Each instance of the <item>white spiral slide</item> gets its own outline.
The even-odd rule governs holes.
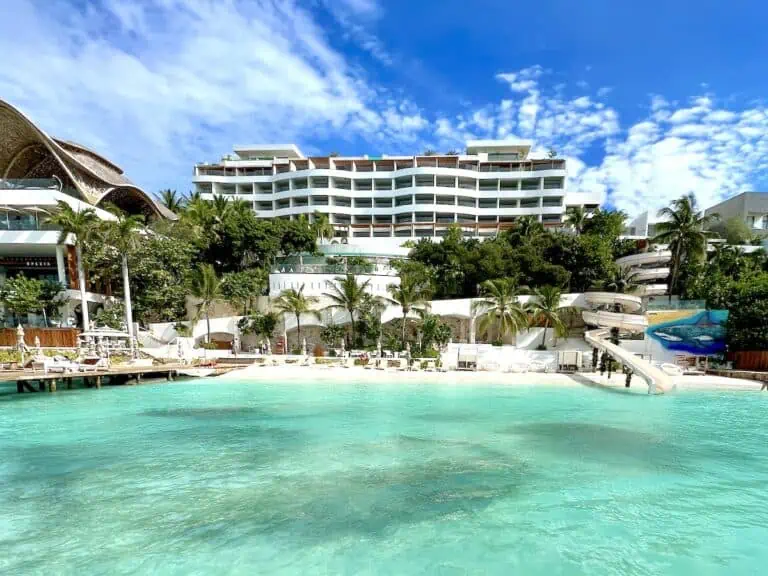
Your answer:
[[[617,293],[599,292],[589,292],[584,295],[587,303],[598,309],[591,311],[584,311],[582,315],[585,323],[599,327],[585,333],[585,340],[597,349],[607,353],[616,360],[631,368],[633,372],[645,380],[649,388],[649,393],[657,394],[669,392],[672,388],[672,382],[669,376],[646,360],[639,357],[631,352],[612,343],[608,340],[610,333],[610,328],[618,328],[622,331],[629,332],[644,332],[647,327],[647,320],[644,314],[638,313],[642,308],[642,299],[638,296]],[[622,311],[618,313],[600,308],[607,306],[613,308],[620,307]]]

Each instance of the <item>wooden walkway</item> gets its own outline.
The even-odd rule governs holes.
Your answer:
[[[191,370],[190,365],[172,364],[162,366],[114,368],[107,370],[80,372],[53,373],[33,372],[28,370],[22,371],[0,371],[0,381],[11,382],[15,381],[17,385],[17,392],[55,392],[61,385],[72,390],[75,380],[82,380],[85,387],[92,387],[99,388],[103,385],[114,385],[137,384],[141,383],[143,378],[164,378],[169,382],[178,376],[179,371]],[[214,376],[223,374],[237,368],[237,366],[214,367]]]
[[[727,369],[708,369],[705,373],[719,376],[732,378],[736,378],[752,380],[763,382],[768,382],[768,371],[759,371]]]

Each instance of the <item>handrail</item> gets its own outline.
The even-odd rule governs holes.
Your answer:
[[[649,394],[661,394],[666,393],[672,390],[673,384],[669,376],[646,360],[640,358],[631,352],[607,341],[605,338],[609,332],[602,327],[601,329],[590,331],[585,333],[585,340],[590,344],[606,352],[624,364],[630,366],[634,372],[641,376],[647,382],[649,389]]]

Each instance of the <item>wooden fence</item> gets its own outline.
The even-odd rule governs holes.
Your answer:
[[[39,337],[41,346],[48,348],[72,348],[77,347],[80,330],[75,328],[34,328],[30,327],[25,329],[25,334],[24,339],[26,344],[31,347],[35,345],[35,338]],[[10,328],[0,329],[0,346],[9,346],[14,347],[17,343],[16,329]]]
[[[728,354],[729,358],[727,359],[734,361],[734,368],[741,370],[768,371],[768,351],[738,351]]]

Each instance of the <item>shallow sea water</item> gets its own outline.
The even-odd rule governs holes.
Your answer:
[[[691,393],[662,397],[623,394],[584,388],[461,386],[397,384],[253,384],[211,381],[0,396],[0,574],[564,574],[763,574],[768,560],[768,393]]]

